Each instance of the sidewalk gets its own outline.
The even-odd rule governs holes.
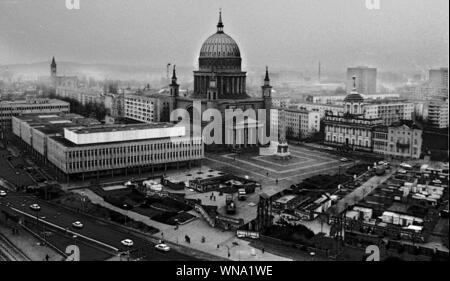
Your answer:
[[[230,253],[229,259],[233,260],[258,261],[267,261],[290,260],[286,258],[269,253],[266,251],[263,255],[262,251],[250,246],[248,242],[235,237],[235,232],[231,231],[223,231],[219,229],[210,227],[204,220],[200,218],[188,223],[184,225],[180,225],[177,230],[172,226],[157,222],[143,215],[130,211],[123,210],[106,202],[99,196],[90,190],[86,189],[73,191],[79,193],[83,192],[93,203],[118,212],[134,220],[143,222],[147,225],[158,228],[161,231],[153,236],[159,236],[164,240],[210,254],[224,258],[228,258],[228,248]],[[184,239],[187,234],[190,238],[192,243],[186,243]],[[204,244],[201,241],[202,236],[205,236],[206,240]],[[238,244],[233,244],[234,241]],[[216,248],[219,244],[219,249]]]
[[[266,251],[264,253],[260,250],[250,245],[250,242],[237,238],[234,231],[224,231],[216,228],[212,228],[203,220],[199,219],[184,225],[179,226],[178,231],[173,228],[168,229],[160,234],[164,239],[174,243],[189,247],[215,255],[237,261],[288,261],[292,259],[273,254]],[[190,243],[185,242],[185,235],[190,236]],[[201,242],[202,236],[206,238],[205,243]],[[230,253],[230,257],[228,257],[228,252]],[[218,244],[220,248],[216,248]]]

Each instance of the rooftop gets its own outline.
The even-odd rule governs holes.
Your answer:
[[[148,129],[163,128],[168,128],[176,126],[171,123],[141,123],[139,124],[130,124],[108,125],[97,125],[85,127],[77,127],[69,128],[67,129],[77,134],[83,134],[102,133],[106,132],[127,131],[146,130]]]
[[[46,104],[59,104],[68,105],[70,104],[66,102],[61,100],[55,99],[43,99],[39,98],[41,99],[34,99],[14,100],[4,100],[0,101],[0,105],[2,106],[13,105],[27,105]]]

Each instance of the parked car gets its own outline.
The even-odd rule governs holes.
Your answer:
[[[130,239],[125,239],[121,241],[121,244],[128,247],[132,247],[134,244],[134,242]]]
[[[2,190],[0,190],[0,197],[5,197],[7,195],[6,191]]]
[[[340,161],[343,162],[348,162],[351,161],[347,158],[341,158]]]
[[[155,247],[157,250],[166,252],[170,251],[170,247],[166,244],[162,243],[158,243],[160,244],[155,245]]]

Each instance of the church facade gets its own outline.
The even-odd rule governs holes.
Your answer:
[[[247,94],[246,87],[246,72],[242,70],[241,64],[242,60],[239,48],[236,42],[228,35],[224,31],[221,13],[220,13],[216,33],[207,38],[201,47],[198,61],[199,63],[199,69],[194,71],[194,90],[190,96],[180,96],[175,70],[173,71],[172,82],[169,86],[169,94],[173,99],[174,104],[173,108],[178,108],[187,110],[192,118],[194,109],[193,105],[195,101],[201,103],[201,114],[206,110],[210,108],[215,108],[221,112],[223,123],[225,123],[225,110],[230,109],[236,110],[240,109],[244,112],[249,109],[254,110],[257,114],[258,110],[265,109],[266,118],[266,124],[252,124],[258,127],[265,126],[265,130],[269,130],[270,118],[270,110],[272,107],[272,99],[269,75],[267,67],[260,97],[253,97]],[[245,136],[243,144],[238,143],[230,145],[240,147],[254,146],[245,142],[247,138]],[[248,134],[248,128],[243,128],[244,132],[244,136]],[[231,129],[224,127],[224,131]]]

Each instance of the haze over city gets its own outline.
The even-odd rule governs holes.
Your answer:
[[[238,42],[241,50],[244,68],[270,66],[275,69],[316,70],[318,61],[322,61],[323,69],[330,71],[343,71],[349,65],[371,65],[383,70],[395,71],[399,70],[420,71],[439,66],[448,61],[448,0],[411,0],[381,1],[381,10],[367,10],[364,0],[352,0],[340,1],[330,0],[316,1],[292,0],[272,1],[233,0],[229,1],[194,0],[180,1],[175,0],[161,1],[81,0],[81,10],[67,10],[63,0],[9,0],[0,2],[0,65],[46,62],[54,56],[60,61],[93,64],[143,65],[163,68],[169,62],[193,69],[196,65],[198,50],[202,43],[215,29],[219,8],[223,11],[224,30]]]

